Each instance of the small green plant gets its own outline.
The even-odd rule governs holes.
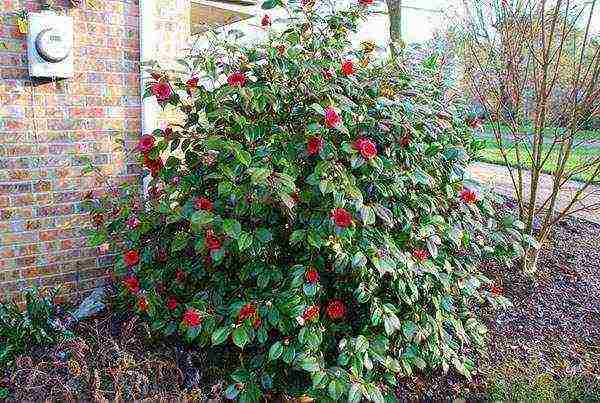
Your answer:
[[[15,357],[30,350],[32,346],[53,344],[67,334],[52,323],[52,319],[56,317],[57,307],[54,302],[57,291],[56,289],[43,291],[33,288],[25,292],[25,306],[23,307],[13,300],[5,302],[0,302],[0,368],[10,365]]]

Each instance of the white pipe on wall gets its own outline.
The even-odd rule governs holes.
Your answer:
[[[143,98],[144,87],[148,76],[144,71],[142,63],[152,60],[156,60],[155,48],[156,40],[156,34],[155,13],[156,7],[155,0],[139,0],[139,15],[140,65],[140,87],[141,109],[141,124],[142,134],[147,134],[155,129],[156,119],[158,111],[158,105],[153,98]],[[143,179],[143,186],[144,194],[147,194],[148,186],[151,176],[146,174]]]

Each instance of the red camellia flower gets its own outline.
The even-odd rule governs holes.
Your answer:
[[[169,99],[172,95],[172,91],[171,87],[168,83],[162,82],[158,82],[151,85],[151,92],[156,96],[157,100],[161,101],[165,101]]]
[[[156,176],[159,173],[163,166],[162,160],[160,158],[154,159],[149,158],[147,155],[144,155],[144,166],[151,171],[152,176]]]
[[[138,306],[139,310],[143,312],[147,311],[148,307],[148,303],[146,299],[144,298],[140,298],[138,301]]]
[[[308,321],[316,318],[319,316],[319,312],[320,310],[319,306],[310,306],[305,309],[305,310],[302,315],[302,318],[306,321]]]
[[[199,78],[197,77],[191,77],[186,83],[186,85],[188,89],[197,88],[198,86]]]
[[[172,296],[168,298],[167,303],[166,305],[169,310],[175,310],[178,306],[179,304],[176,298]]]
[[[178,270],[176,273],[176,279],[179,283],[180,282],[184,281],[186,277],[186,273],[183,270],[179,269]]]
[[[319,280],[320,277],[318,272],[314,269],[310,269],[306,271],[305,276],[307,281],[312,284],[316,284]]]
[[[461,191],[460,196],[461,200],[465,203],[468,204],[472,204],[477,202],[477,197],[476,193],[469,189],[465,188],[465,189]]]
[[[421,249],[418,249],[413,252],[413,257],[417,260],[421,262],[425,262],[429,257],[429,253],[425,250]]]
[[[355,73],[355,69],[353,61],[349,60],[345,60],[342,65],[341,68],[342,73],[346,76],[352,75]]]
[[[127,252],[126,252],[123,257],[124,261],[127,266],[132,266],[136,265],[139,261],[140,257],[139,258],[139,253],[135,250],[131,250]]]
[[[256,308],[253,304],[249,303],[248,303],[241,308],[239,315],[239,321],[242,321],[248,318],[253,317],[256,313]]]
[[[333,107],[328,107],[324,109],[325,115],[325,123],[326,127],[330,128],[334,128],[339,126],[341,123],[341,119]]]
[[[208,250],[210,251],[219,249],[221,247],[221,243],[219,239],[215,237],[213,231],[209,229],[209,230],[206,231],[205,240],[205,244]]]
[[[331,319],[339,319],[344,317],[345,315],[346,309],[344,304],[339,300],[334,300],[330,301],[326,309],[326,311],[328,315]]]
[[[129,276],[123,280],[124,285],[130,293],[134,294],[138,292],[139,292],[140,288],[139,280],[135,277],[133,276]]]
[[[151,135],[143,135],[145,136],[141,136],[138,142],[137,146],[137,150],[145,154],[149,152],[153,147],[155,143],[155,138]]]
[[[227,81],[230,86],[237,86],[241,87],[245,86],[247,78],[246,77],[244,73],[240,72],[236,72],[232,74],[228,77]]]
[[[261,24],[263,27],[270,26],[272,23],[271,19],[269,15],[264,15],[261,21]]]
[[[199,312],[196,309],[190,308],[185,311],[185,312],[183,316],[183,323],[189,327],[195,327],[200,325],[202,321],[202,319]]]
[[[377,150],[376,146],[374,142],[368,139],[359,139],[355,142],[354,146],[360,153],[362,157],[368,160],[374,158],[377,154]]]
[[[202,197],[200,197],[196,200],[195,205],[196,209],[203,210],[212,210],[213,206],[211,201],[209,199]]]
[[[352,217],[350,213],[346,210],[342,208],[337,208],[332,211],[331,216],[332,219],[337,226],[343,228],[349,227],[352,223]]]
[[[490,291],[494,296],[498,296],[502,294],[503,292],[503,288],[499,286],[493,285],[491,286],[490,287]]]
[[[307,146],[307,151],[308,155],[315,155],[319,153],[323,148],[324,144],[324,140],[320,137],[316,136],[312,136],[308,141]]]
[[[363,6],[367,6],[373,4],[374,0],[359,0],[359,4]]]

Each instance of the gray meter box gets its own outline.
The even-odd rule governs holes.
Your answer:
[[[58,15],[50,11],[46,11],[38,13],[28,13],[28,35],[27,40],[28,52],[29,74],[32,77],[49,78],[69,78],[73,77],[73,19],[69,16]]]

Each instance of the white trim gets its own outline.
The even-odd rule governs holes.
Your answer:
[[[144,99],[143,94],[147,78],[144,74],[144,68],[141,63],[156,59],[155,48],[156,39],[155,20],[155,9],[156,7],[155,0],[139,0],[140,45],[140,88],[141,110],[141,135],[149,133],[155,128],[155,119],[158,113],[158,106],[153,98],[148,98]],[[148,195],[148,185],[151,179],[150,175],[146,173],[143,177],[143,191],[144,195]]]

